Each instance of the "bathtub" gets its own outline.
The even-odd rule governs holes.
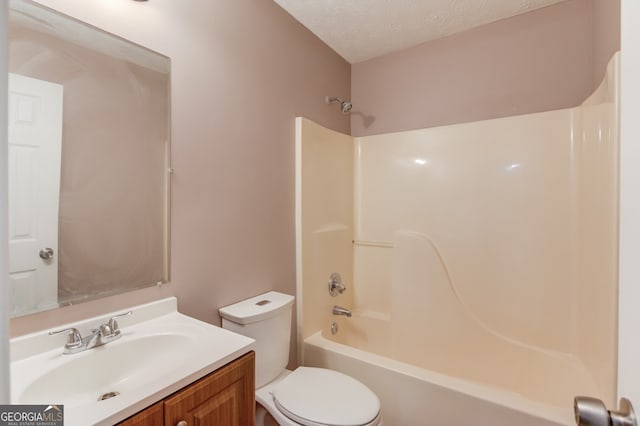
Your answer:
[[[324,334],[321,330],[303,340],[303,365],[330,368],[347,374],[361,381],[371,388],[381,398],[384,424],[392,426],[465,426],[469,425],[490,426],[574,426],[572,397],[567,396],[566,403],[562,405],[537,401],[513,391],[472,380],[465,379],[415,365],[335,341],[327,329]],[[558,377],[554,387],[563,387],[566,383],[566,378]],[[338,340],[344,340],[345,331],[339,331]],[[354,315],[355,321],[362,321],[363,317]],[[374,347],[380,343],[373,340]]]
[[[600,87],[582,104],[572,108],[476,122],[352,138],[298,117],[296,124],[296,234],[298,351],[303,365],[333,368],[359,379],[380,395],[385,425],[432,426],[498,425],[525,426],[573,425],[573,397],[588,394],[614,407],[616,398],[618,143],[617,127],[619,58],[616,54]],[[348,291],[332,298],[326,286],[333,272],[340,272]],[[332,315],[334,304],[354,311],[351,318]],[[338,334],[331,334],[331,323],[337,322]]]

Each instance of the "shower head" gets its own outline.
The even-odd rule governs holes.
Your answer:
[[[324,101],[328,104],[330,104],[333,102],[337,102],[340,104],[340,108],[343,114],[346,114],[350,112],[353,106],[351,102],[347,101],[343,101],[343,100],[337,97],[332,97],[326,96]]]
[[[339,104],[341,105],[341,110],[343,114],[346,114],[350,112],[353,106],[351,102],[347,101],[343,101]]]

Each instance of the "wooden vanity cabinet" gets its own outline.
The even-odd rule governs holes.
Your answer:
[[[255,418],[255,355],[253,351],[221,368],[120,423],[119,426],[193,426],[197,425],[220,426],[254,426]]]
[[[130,417],[122,422],[118,423],[118,426],[160,426],[164,425],[164,411],[163,400]]]

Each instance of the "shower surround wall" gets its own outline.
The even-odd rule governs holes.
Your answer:
[[[299,289],[302,301],[302,339],[307,339],[320,329],[327,338],[332,320],[341,326],[335,341],[431,371],[501,389],[549,408],[552,417],[571,420],[571,399],[578,394],[595,395],[615,406],[616,265],[617,259],[617,59],[613,59],[601,87],[579,107],[513,117],[352,139],[321,128],[305,119],[298,119],[298,177]],[[342,273],[349,286],[346,294],[331,300],[325,286],[332,268]],[[330,305],[335,302],[354,310],[353,318],[331,317]],[[349,208],[350,180],[346,177],[353,166],[353,235]],[[348,242],[352,237],[353,277],[350,273]],[[351,157],[347,147],[354,147],[354,163],[347,164]]]
[[[351,305],[353,301],[353,290],[351,286],[353,275],[353,186],[349,184],[353,176],[353,143],[351,137],[322,127],[306,119],[296,118],[296,238],[297,282],[308,283],[302,288],[298,286],[297,318],[305,324],[298,328],[298,341],[301,345],[304,338],[326,325],[327,321],[327,313],[331,311],[333,304]],[[336,299],[329,295],[327,287],[330,275],[334,272],[340,273],[347,288],[346,292]]]

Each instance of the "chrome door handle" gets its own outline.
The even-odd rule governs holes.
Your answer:
[[[596,398],[582,396],[574,397],[574,412],[577,426],[637,426],[637,420],[631,402],[625,398],[620,399],[618,411],[608,410],[602,401]]]
[[[54,250],[51,248],[44,248],[39,251],[39,257],[44,260],[50,260],[53,258],[54,254]]]

